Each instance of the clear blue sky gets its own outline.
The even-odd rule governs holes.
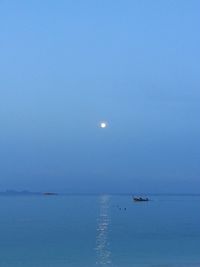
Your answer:
[[[200,19],[200,0],[151,0],[73,0],[69,1],[35,0],[1,0],[0,5],[0,190],[8,189],[53,190],[67,192],[198,192],[200,187]],[[109,127],[103,130],[98,128],[97,123],[102,120],[108,120]]]

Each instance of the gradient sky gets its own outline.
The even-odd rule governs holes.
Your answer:
[[[199,192],[200,184],[200,29],[200,0],[151,0],[61,0],[57,1],[47,0],[0,0],[0,190],[9,189],[50,190],[67,192]],[[100,120],[109,121],[109,127],[105,129],[97,128]]]

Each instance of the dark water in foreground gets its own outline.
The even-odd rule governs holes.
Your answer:
[[[37,196],[0,196],[0,267],[80,267],[111,266],[116,267],[147,266],[156,267],[161,266],[165,267],[172,266],[200,266],[200,197],[190,196],[151,196],[152,201],[145,203],[133,203],[131,197],[127,196],[53,196],[49,197]]]

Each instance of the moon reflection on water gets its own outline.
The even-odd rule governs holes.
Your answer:
[[[108,196],[101,196],[100,199],[100,212],[99,216],[97,220],[97,228],[96,247],[96,252],[97,260],[96,265],[100,267],[101,266],[112,266],[111,253],[109,246],[109,242],[108,237],[110,222],[110,216],[109,212],[110,204],[110,197]]]

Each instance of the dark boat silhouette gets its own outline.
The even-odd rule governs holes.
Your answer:
[[[146,198],[142,197],[135,197],[137,196],[133,197],[133,200],[136,202],[140,202],[149,201],[149,198],[145,197]]]

